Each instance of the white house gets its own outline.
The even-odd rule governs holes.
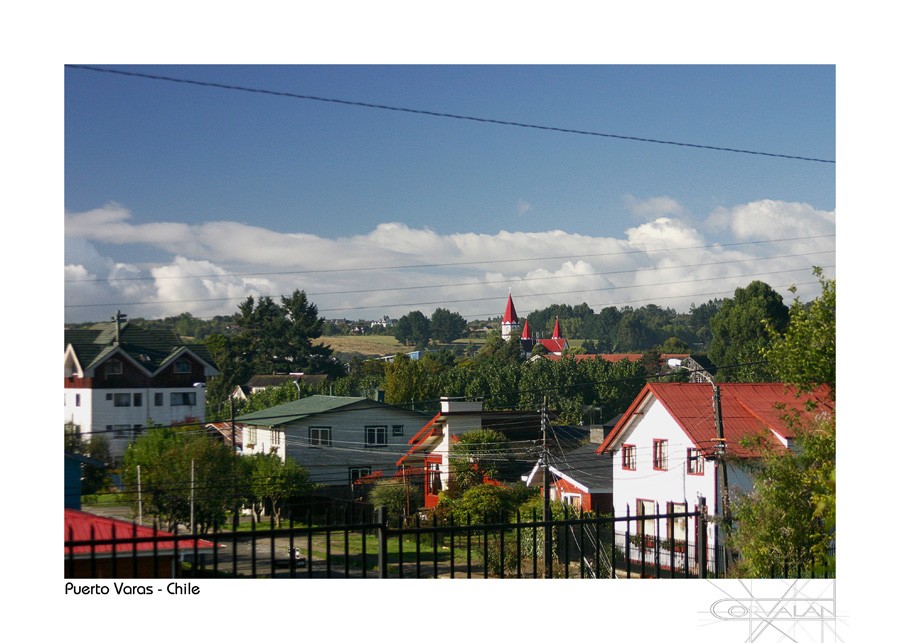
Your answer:
[[[393,474],[397,457],[405,449],[408,438],[422,425],[423,414],[362,397],[315,395],[236,417],[243,426],[242,436],[243,454],[275,453],[283,460],[290,456],[308,470],[311,482],[330,487],[338,493],[351,490],[354,480],[385,470]]]
[[[745,384],[720,384],[722,442],[719,437],[712,387],[709,383],[652,383],[646,385],[598,449],[598,453],[613,460],[613,505],[616,516],[638,516],[698,510],[704,502],[710,515],[722,517],[724,501],[736,493],[751,489],[753,482],[745,467],[748,461],[760,456],[760,449],[745,447],[745,440],[759,436],[775,449],[788,449],[793,446],[794,432],[785,416],[795,411],[800,421],[811,420],[818,411],[807,410],[806,401],[826,400],[826,389],[798,396],[796,389],[781,383]],[[692,523],[682,517],[667,521],[646,520],[629,524],[629,534],[642,536],[647,543],[672,539],[683,544],[676,566],[681,566],[683,553],[696,558],[695,544],[698,536]],[[709,522],[707,537],[709,547],[718,546],[719,539],[714,522]],[[624,544],[625,522],[617,525],[621,548]],[[632,557],[641,556],[640,546],[633,546]]]
[[[481,401],[463,401],[442,397],[441,402],[441,410],[409,439],[409,449],[395,464],[406,474],[412,472],[421,473],[418,477],[424,481],[424,499],[426,508],[437,507],[439,491],[447,488],[450,480],[450,447],[462,433],[482,429],[483,405]]]
[[[68,429],[88,439],[100,435],[107,437],[113,459],[119,459],[141,429],[151,425],[168,425],[193,421],[202,422],[205,416],[205,379],[218,373],[205,346],[185,344],[173,331],[165,329],[142,329],[124,321],[120,314],[113,322],[99,323],[85,329],[65,330],[65,423]]]

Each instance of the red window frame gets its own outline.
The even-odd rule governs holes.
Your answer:
[[[622,470],[636,470],[636,445],[632,444],[624,444],[622,447]]]
[[[653,455],[652,457],[654,470],[667,471],[668,469],[668,440],[664,439],[653,439]]]
[[[696,448],[687,448],[686,461],[686,468],[688,475],[704,475],[704,459],[701,450]]]

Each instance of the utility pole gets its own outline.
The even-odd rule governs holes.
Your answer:
[[[195,464],[192,458],[191,465],[191,480],[190,503],[190,530],[192,534],[195,533],[194,515],[195,503]]]
[[[683,364],[681,359],[672,358],[668,360],[668,367],[673,368],[680,368],[689,372],[694,376],[700,377],[712,386],[713,392],[712,400],[716,433],[716,452],[715,457],[716,463],[717,485],[719,489],[719,498],[723,527],[730,527],[730,515],[726,455],[726,444],[723,424],[720,389],[718,385],[710,375],[704,371],[690,368]],[[727,561],[729,553],[726,547],[722,543],[723,561],[727,569]],[[719,530],[717,526],[716,535],[716,553],[720,552],[719,543]]]
[[[545,578],[549,578],[551,574],[552,540],[552,529],[550,525],[550,521],[552,517],[550,506],[550,486],[549,463],[549,456],[547,448],[547,426],[546,395],[541,408],[542,452],[541,459],[543,466],[543,506],[542,519],[544,523],[544,574]]]
[[[725,533],[721,535],[722,541],[723,566],[727,572],[729,552],[724,543],[724,538],[727,538],[730,530],[730,514],[726,456],[726,445],[722,418],[720,390],[718,385],[711,381],[713,388],[713,397],[714,413],[717,435],[717,470],[720,479],[722,520],[723,524],[722,529]],[[717,542],[717,555],[720,550]]]
[[[142,500],[141,477],[141,466],[139,463],[137,466],[137,482],[138,504],[138,523],[142,525]]]

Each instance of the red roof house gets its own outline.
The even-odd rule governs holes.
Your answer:
[[[780,383],[725,383],[717,385],[720,393],[723,442],[719,439],[712,388],[708,383],[650,383],[645,386],[597,450],[598,454],[612,460],[614,512],[618,516],[693,511],[699,508],[701,497],[712,514],[722,516],[725,495],[752,489],[753,478],[745,464],[761,455],[760,448],[749,444],[755,440],[777,450],[793,448],[796,422],[811,423],[819,414],[830,414],[833,410],[825,386],[810,394],[798,394],[797,388]],[[684,524],[659,525],[662,535],[691,542],[696,534],[684,533]],[[644,533],[655,532],[657,522],[648,520]],[[708,542],[714,542],[715,530],[712,522]]]
[[[183,555],[193,555],[195,549],[200,553],[210,553],[215,546],[212,542],[189,536],[185,537],[124,521],[97,515],[73,509],[65,509],[65,533],[64,537],[65,578],[166,578],[174,576],[176,561]]]

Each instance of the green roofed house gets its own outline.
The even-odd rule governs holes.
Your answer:
[[[103,435],[109,443],[112,459],[118,460],[141,429],[151,424],[162,425],[205,421],[205,379],[219,373],[204,345],[187,344],[170,329],[145,329],[124,321],[124,315],[117,314],[113,321],[95,324],[89,328],[65,330],[65,424],[69,430],[88,439]]]
[[[422,426],[425,415],[363,397],[315,395],[236,417],[237,421],[243,424],[243,454],[275,453],[283,460],[290,456],[309,471],[311,481],[327,487],[337,495],[353,494],[353,481],[366,476],[377,475],[392,476],[396,471],[396,460],[407,450],[409,437]]]

